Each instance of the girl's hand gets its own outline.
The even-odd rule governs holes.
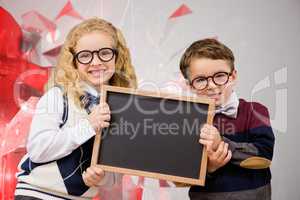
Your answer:
[[[232,156],[232,152],[228,149],[229,145],[226,143],[222,141],[219,145],[216,151],[213,151],[212,148],[212,142],[211,144],[206,146],[207,147],[208,161],[207,171],[210,173],[211,173],[222,167],[229,162]]]
[[[94,187],[98,186],[99,182],[103,179],[105,173],[104,172],[102,169],[96,166],[90,166],[84,173],[83,171],[82,177],[85,184],[86,185],[90,187]]]
[[[221,136],[217,128],[213,126],[208,124],[204,124],[202,128],[201,127],[200,138],[203,142],[204,143],[200,142],[204,145],[206,145],[211,141],[212,143],[212,150],[216,151],[218,147],[222,140]]]
[[[97,131],[102,128],[106,128],[107,127],[110,125],[109,123],[111,116],[110,108],[109,107],[107,103],[100,103],[99,105],[95,106],[90,114],[89,113],[88,119],[94,129]]]

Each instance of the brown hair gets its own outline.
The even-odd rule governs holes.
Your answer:
[[[196,41],[189,46],[186,50],[181,58],[180,63],[180,69],[183,75],[186,79],[188,79],[188,75],[187,71],[189,67],[192,60],[192,59],[197,58],[207,58],[215,60],[221,59],[222,60],[226,60],[230,66],[231,70],[234,70],[234,56],[232,51],[226,46],[220,42],[215,39],[202,39],[204,40],[200,40]]]
[[[127,48],[125,40],[120,30],[115,27],[111,23],[99,18],[92,18],[84,21],[77,25],[71,30],[67,36],[64,44],[61,50],[59,55],[57,67],[54,68],[45,89],[49,89],[55,85],[63,87],[65,92],[73,96],[76,104],[80,106],[81,104],[79,98],[83,93],[82,84],[79,84],[81,80],[74,61],[73,54],[75,50],[78,40],[84,35],[92,32],[97,31],[108,34],[112,38],[114,47],[117,51],[116,64],[116,69],[114,74],[110,80],[109,79],[109,84],[115,86],[136,88],[137,86],[136,74],[132,65],[131,60],[129,49]]]

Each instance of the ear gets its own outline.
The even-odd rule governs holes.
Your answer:
[[[232,82],[236,82],[238,78],[237,70],[235,69],[234,69],[231,76],[231,80]]]

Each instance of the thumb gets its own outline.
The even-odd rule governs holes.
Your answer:
[[[211,155],[213,152],[212,146],[213,142],[211,141],[210,140],[206,146],[206,148],[208,155]]]

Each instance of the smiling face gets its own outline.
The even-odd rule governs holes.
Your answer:
[[[207,77],[212,76],[217,73],[220,72],[225,72],[230,74],[231,70],[230,66],[226,60],[216,60],[205,58],[193,58],[190,63],[188,70],[189,81],[190,80],[191,81],[198,77]],[[225,104],[228,100],[233,90],[233,87],[236,83],[237,78],[237,74],[236,70],[233,70],[231,75],[229,77],[228,81],[225,85],[219,86],[215,84],[212,80],[212,78],[209,78],[207,87],[205,89],[201,90],[196,90],[195,88],[191,87],[192,91],[198,95],[199,96],[204,96],[215,100],[216,106],[220,106]]]
[[[107,84],[113,75],[115,71],[115,67],[116,55],[114,55],[112,59],[107,62],[101,61],[97,55],[98,54],[94,52],[92,61],[88,64],[82,64],[76,60],[76,65],[81,79],[85,81],[90,85],[96,88],[96,89],[100,89],[100,85]],[[113,39],[106,33],[95,31],[83,35],[78,41],[75,50],[75,54],[83,50],[96,51],[103,48],[109,48],[113,49]]]

